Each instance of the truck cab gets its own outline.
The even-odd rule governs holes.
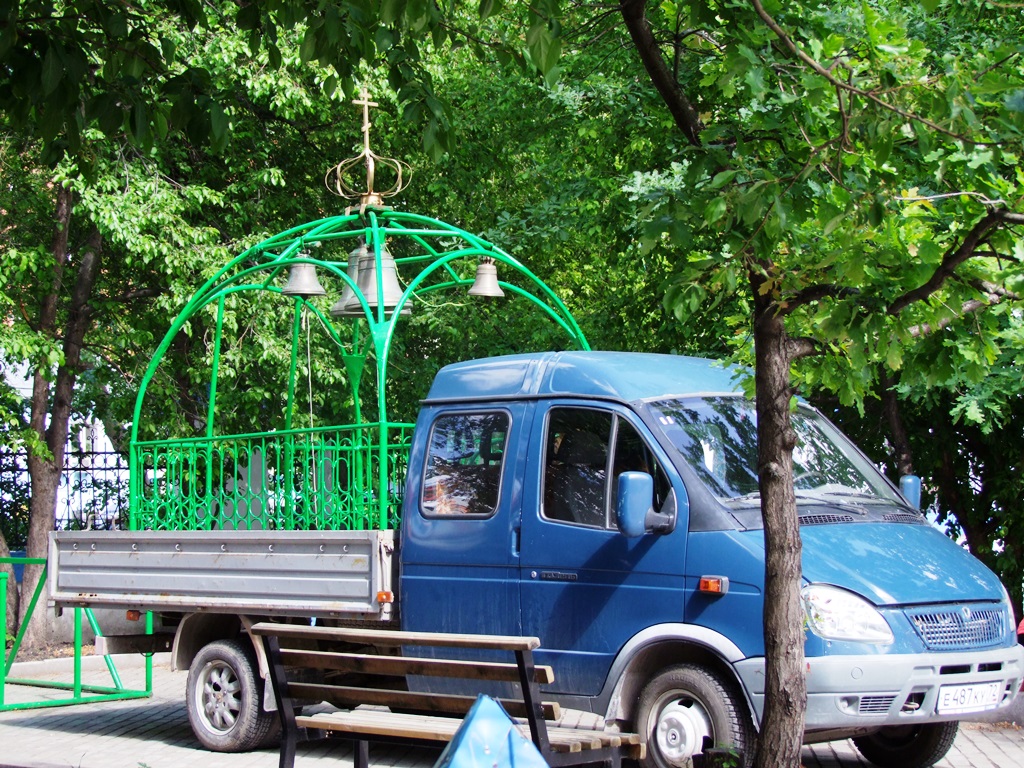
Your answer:
[[[756,412],[740,391],[740,372],[714,362],[687,357],[586,351],[524,355],[460,363],[441,370],[422,406],[410,456],[401,535],[401,617],[403,629],[537,635],[543,641],[537,660],[556,670],[549,696],[647,735],[649,768],[681,767],[707,743],[739,749],[749,760],[764,702],[763,586],[765,557],[756,464]],[[801,524],[808,688],[806,742],[852,737],[866,758],[882,765],[931,766],[950,748],[960,716],[1005,705],[1017,694],[1024,672],[1008,597],[995,575],[936,528],[821,414],[802,403],[792,416],[799,440],[794,456],[797,509]]]

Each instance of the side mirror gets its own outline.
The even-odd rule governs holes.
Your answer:
[[[916,509],[920,509],[921,499],[921,477],[914,475],[905,475],[900,478],[899,486],[901,493],[912,506]]]
[[[619,474],[617,481],[616,515],[619,529],[626,537],[635,538],[650,532],[669,533],[675,528],[676,517],[671,499],[666,501],[665,507],[667,511],[663,513],[656,512],[651,505],[654,492],[654,480],[651,475],[643,472],[630,471]]]

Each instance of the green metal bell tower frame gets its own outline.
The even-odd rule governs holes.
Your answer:
[[[303,224],[266,239],[230,261],[200,288],[172,322],[145,372],[136,402],[131,433],[131,486],[129,527],[134,530],[387,528],[397,525],[412,425],[389,420],[387,396],[391,347],[402,317],[416,310],[419,299],[433,292],[467,289],[476,294],[481,274],[491,279],[481,295],[512,294],[526,298],[567,334],[571,346],[589,350],[587,340],[566,306],[542,280],[511,255],[476,235],[431,217],[393,210],[383,201],[403,189],[404,163],[376,156],[369,148],[369,101],[365,93],[356,103],[363,107],[364,152],[328,171],[328,189],[357,203],[340,215]],[[261,291],[293,302],[290,362],[283,428],[229,435],[219,434],[216,421],[217,390],[226,303],[232,295]],[[215,321],[206,423],[204,433],[183,439],[141,440],[139,428],[146,411],[147,392],[174,339],[199,312],[214,307]],[[354,405],[353,423],[297,430],[293,423],[302,318],[316,318],[340,349]],[[377,420],[365,423],[360,405],[360,383],[371,358],[375,367]],[[317,272],[346,287],[342,298],[325,313],[313,299],[324,294],[316,276]],[[377,165],[387,164],[396,181],[385,191],[374,191]],[[356,167],[366,169],[366,188],[355,191],[345,178]],[[496,279],[496,270],[516,275],[515,282]]]

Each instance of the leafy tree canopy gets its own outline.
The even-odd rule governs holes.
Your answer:
[[[486,20],[503,7],[497,0],[485,0],[471,16],[457,4],[445,8],[423,0],[372,0],[365,2],[331,2],[327,0],[254,0],[240,4],[227,2],[200,3],[195,0],[1,0],[0,5],[0,107],[17,130],[28,130],[42,143],[44,160],[54,164],[67,153],[81,162],[89,161],[85,132],[94,128],[109,137],[124,136],[145,150],[177,130],[219,152],[229,142],[238,95],[217,78],[206,61],[181,48],[180,34],[204,29],[214,55],[220,34],[238,30],[253,57],[263,53],[268,70],[277,70],[296,54],[302,63],[317,63],[324,72],[324,86],[328,96],[338,88],[351,97],[362,66],[369,65],[383,72],[403,108],[403,118],[423,127],[423,145],[435,159],[451,146],[450,115],[445,103],[437,97],[427,60],[433,48],[467,46],[481,55],[491,48],[503,63],[553,72],[560,50],[556,0],[517,6],[513,16],[525,24],[525,38],[507,46],[493,40]]]

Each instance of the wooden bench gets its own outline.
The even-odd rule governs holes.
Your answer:
[[[279,768],[293,768],[297,740],[335,735],[354,741],[354,768],[369,768],[369,742],[427,745],[450,742],[477,696],[409,691],[406,675],[458,679],[466,691],[466,684],[512,683],[503,687],[516,695],[498,700],[551,766],[598,764],[619,768],[622,758],[641,759],[645,748],[638,735],[572,728],[557,724],[561,714],[559,704],[540,701],[539,685],[554,682],[551,667],[534,665],[532,651],[539,646],[538,638],[316,627],[265,622],[254,625],[250,632],[262,638],[283,728]],[[297,707],[325,702],[338,709],[314,714],[297,714]],[[479,660],[482,651],[497,652],[508,662]],[[423,649],[456,649],[445,652],[446,658],[431,658]]]

